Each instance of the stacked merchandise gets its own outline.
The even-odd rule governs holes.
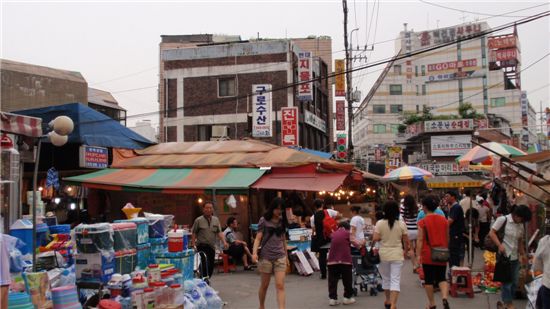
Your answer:
[[[113,234],[113,227],[108,223],[99,223],[90,225],[80,224],[75,228],[76,242],[78,253],[75,258],[76,270],[76,278],[80,280],[89,281],[97,281],[107,283],[115,271],[115,256]]]
[[[70,234],[71,228],[69,224],[63,224],[61,225],[53,225],[49,226],[50,238],[52,239],[49,244],[44,247],[40,247],[40,252],[47,252],[52,251],[59,252],[64,258],[68,266],[72,265],[74,263],[73,256],[73,245]]]
[[[115,261],[115,272],[121,274],[128,274],[134,271],[137,265],[136,249],[137,245],[137,226],[135,223],[127,222],[115,223],[111,224],[113,229],[114,239]]]
[[[479,287],[487,293],[497,293],[502,283],[493,281],[494,274],[496,263],[496,253],[488,251],[485,251],[483,255],[484,259],[484,275],[479,282]],[[478,279],[474,279],[474,284],[478,283]]]
[[[68,286],[64,286],[52,289],[51,294],[52,292],[53,309],[81,309],[82,307],[78,299],[77,288],[73,284]]]
[[[151,245],[149,242],[149,221],[145,218],[134,218],[126,220],[115,220],[114,223],[132,223],[136,225],[137,235],[136,244],[136,249],[137,267],[142,270],[146,268],[150,261]]]
[[[20,250],[23,255],[27,254],[32,253],[33,233],[33,225],[31,220],[27,219],[21,219],[16,221],[11,225],[10,230],[10,235],[16,237],[20,239],[24,242],[25,246],[20,249]],[[47,240],[49,232],[47,224],[43,223],[37,223],[36,232],[36,246],[39,247],[47,244]]]
[[[300,251],[304,251],[310,249],[311,237],[311,229],[301,228],[296,228],[294,229],[290,229],[289,232],[289,240],[288,245],[290,246],[294,246]]]
[[[26,293],[21,293],[16,292],[12,293],[9,293],[8,298],[8,308],[13,309],[34,309],[34,306],[29,295]]]
[[[165,229],[165,219],[163,215],[148,214],[147,218],[148,222],[148,230],[149,242],[151,250],[150,262],[157,263],[156,258],[156,254],[161,254],[167,252],[168,248],[168,240],[166,236]]]

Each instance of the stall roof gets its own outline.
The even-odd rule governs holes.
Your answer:
[[[64,178],[65,182],[77,184],[81,184],[86,187],[100,189],[118,191],[137,191],[158,192],[171,194],[190,193],[202,193],[206,190],[215,190],[220,193],[236,193],[248,190],[251,184],[260,178],[264,173],[264,171],[256,168],[221,168],[199,169],[186,168],[168,169],[116,169],[110,168],[87,174],[78,176]]]
[[[252,185],[252,188],[259,189],[287,190],[306,191],[325,191],[332,192],[337,190],[344,182],[349,175],[348,173],[325,173],[317,171],[314,165],[308,165],[295,168],[275,168],[271,169],[271,173],[265,175]]]
[[[547,150],[539,152],[513,158],[512,157],[512,161],[519,162],[540,163],[546,161],[550,161],[550,150]]]
[[[69,136],[69,143],[73,143],[104,147],[112,147],[132,149],[141,149],[154,143],[122,125],[118,122],[101,113],[96,111],[89,107],[80,103],[71,103],[69,104],[17,111],[16,114],[31,116],[42,118],[43,123],[48,123],[56,117],[63,115],[67,116],[73,120],[75,126],[73,131]]]
[[[4,112],[0,112],[1,124],[1,132],[9,133],[31,137],[40,137],[42,134],[42,119],[34,117],[20,115]]]

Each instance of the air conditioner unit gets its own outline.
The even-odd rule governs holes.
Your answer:
[[[223,137],[227,137],[228,133],[228,126],[220,126],[214,125],[216,126],[212,126],[212,137],[217,137],[215,138]]]

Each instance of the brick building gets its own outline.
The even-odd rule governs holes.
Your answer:
[[[160,135],[161,141],[201,141],[219,138],[236,139],[252,137],[253,85],[266,84],[271,85],[271,111],[272,125],[271,136],[258,139],[281,145],[281,129],[280,124],[282,107],[298,107],[299,121],[299,145],[308,148],[329,151],[332,146],[332,95],[328,80],[321,78],[311,83],[313,95],[311,100],[298,100],[297,93],[299,87],[291,85],[298,81],[298,53],[305,51],[311,52],[312,78],[327,76],[332,70],[331,45],[331,38],[241,41],[237,36],[189,35],[180,36],[162,36],[160,47],[160,76],[159,89]]]

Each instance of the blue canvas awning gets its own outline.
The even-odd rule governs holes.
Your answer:
[[[78,103],[71,103],[69,104],[17,111],[13,113],[41,118],[43,121],[43,127],[58,116],[64,115],[72,119],[74,123],[74,130],[69,136],[68,143],[82,144],[92,146],[134,149],[141,149],[156,143],[149,140],[128,128],[122,125],[117,121],[85,105]]]

